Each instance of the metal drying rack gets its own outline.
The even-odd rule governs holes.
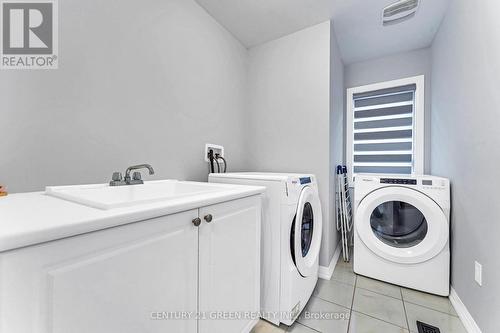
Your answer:
[[[353,221],[352,206],[349,187],[347,171],[347,167],[339,165],[337,168],[337,182],[338,186],[337,199],[337,211],[338,213],[336,226],[337,230],[341,232],[342,250],[343,259],[346,263],[350,261],[350,255],[349,250],[352,245],[352,233]]]

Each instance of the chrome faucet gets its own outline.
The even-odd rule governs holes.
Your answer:
[[[117,186],[132,185],[143,184],[142,176],[140,172],[137,171],[133,173],[132,178],[130,175],[131,171],[135,170],[144,169],[148,169],[150,175],[154,175],[154,170],[151,165],[147,164],[142,164],[138,165],[127,167],[125,174],[125,178],[123,178],[121,172],[114,172],[112,177],[112,181],[110,182],[110,186]]]

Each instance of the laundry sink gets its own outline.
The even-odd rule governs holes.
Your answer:
[[[150,181],[139,185],[117,186],[111,186],[107,184],[46,187],[45,193],[48,195],[92,207],[106,210],[110,209],[128,207],[162,201],[172,200],[192,196],[196,196],[225,190],[223,187],[207,183],[189,182],[173,180],[163,180],[161,181]]]

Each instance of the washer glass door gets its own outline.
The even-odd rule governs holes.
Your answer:
[[[296,214],[291,227],[290,241],[291,255],[294,262],[300,274],[305,277],[309,276],[312,274],[317,274],[317,265],[321,243],[322,227],[322,217],[321,208],[317,192],[307,185],[303,189],[299,198]]]
[[[304,205],[301,224],[301,253],[304,258],[309,252],[311,246],[314,228],[314,214],[312,206],[310,202],[306,202]]]

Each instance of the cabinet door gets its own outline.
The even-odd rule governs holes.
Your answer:
[[[256,315],[260,307],[260,237],[261,199],[259,195],[247,198],[228,202],[207,207],[200,209],[200,217],[203,221],[199,231],[199,274],[199,301],[200,315],[207,319],[199,321],[199,333],[232,333],[249,332],[256,321]],[[212,215],[212,220],[208,223],[205,218],[209,221],[208,215]]]
[[[179,315],[183,312],[188,315],[197,311],[198,257],[198,229],[190,222],[198,216],[198,209],[186,212],[91,233],[0,254],[0,332],[33,333],[135,333],[139,332],[158,333],[172,332],[179,333],[197,333],[197,318],[167,318],[172,315]]]

